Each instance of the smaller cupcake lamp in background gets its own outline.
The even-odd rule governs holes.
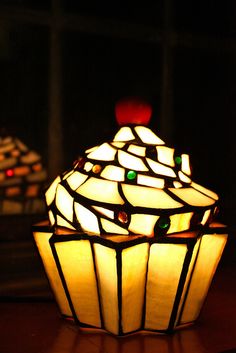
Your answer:
[[[146,102],[133,98],[119,101],[115,108],[119,129],[113,139],[98,146],[88,149],[72,168],[56,178],[45,193],[49,219],[33,226],[33,235],[50,283],[62,315],[66,318],[71,318],[82,327],[100,328],[119,336],[142,330],[166,333],[172,332],[176,329],[193,323],[197,320],[204,302],[227,240],[226,227],[215,220],[218,209],[218,197],[216,193],[192,181],[189,156],[185,153],[177,154],[174,148],[167,146],[148,126],[152,113],[152,107]]]
[[[41,156],[36,152],[30,149],[19,139],[9,135],[3,130],[0,136],[0,215],[29,214],[45,213],[46,209],[44,199],[44,189],[47,176],[47,172],[43,166]]]

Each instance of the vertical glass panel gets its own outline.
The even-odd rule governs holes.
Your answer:
[[[119,150],[118,153],[118,158],[119,162],[123,167],[138,171],[148,171],[148,169],[143,162],[141,158],[135,157],[128,153],[121,150]]]
[[[76,171],[66,179],[69,185],[72,190],[76,190],[81,184],[85,182],[85,181],[88,177],[88,176],[77,171]]]
[[[88,158],[93,159],[99,160],[110,161],[114,160],[117,150],[116,149],[111,147],[108,143],[103,143],[102,145],[98,147],[98,148],[87,155]]]
[[[109,165],[104,168],[105,169],[101,172],[101,176],[104,178],[115,181],[124,181],[125,174],[125,170],[126,169],[111,165]]]
[[[55,223],[55,219],[53,214],[52,211],[49,211],[48,214],[51,225],[54,225]]]
[[[143,126],[137,126],[136,125],[135,130],[139,136],[143,143],[150,144],[152,144],[163,145],[164,143],[155,133],[148,128]]]
[[[139,234],[150,236],[154,234],[154,227],[159,217],[159,216],[150,215],[144,214],[132,214],[131,217],[131,221],[129,226],[129,230],[134,233]]]
[[[63,215],[66,218],[70,221],[72,222],[73,220],[73,199],[69,193],[68,193],[64,187],[59,184],[57,188],[56,199],[56,206],[58,209]]]
[[[55,243],[55,246],[59,260],[67,286],[73,305],[76,314],[80,322],[99,327],[101,326],[99,306],[98,293],[92,253],[90,242],[87,240],[80,240],[76,241],[68,241]]]
[[[48,278],[58,304],[63,315],[72,316],[72,314],[68,302],[62,283],[60,278],[54,258],[49,244],[49,240],[53,233],[41,232],[32,232],[40,255]]]
[[[115,334],[118,334],[118,322],[119,318],[118,307],[118,301],[117,278],[117,269],[116,254],[116,250],[107,247],[100,244],[95,243],[94,246],[96,265],[99,287],[99,291],[101,302],[105,329]]]
[[[170,166],[174,167],[175,164],[174,159],[174,150],[175,149],[164,146],[157,146],[158,158],[159,162],[166,164]]]
[[[168,328],[175,298],[183,265],[187,251],[187,245],[177,244],[153,244],[150,249],[150,254],[148,268],[146,302],[146,309],[145,328],[156,330],[164,330]]]
[[[227,234],[205,234],[202,238],[199,252],[193,274],[191,280],[191,282],[188,293],[180,323],[182,324],[190,322],[196,320],[199,314],[207,294],[215,272],[222,254],[225,245],[227,240]]]
[[[53,182],[48,189],[45,194],[46,200],[48,206],[52,203],[55,197],[56,191],[58,185],[61,180],[59,176],[53,181]]]
[[[128,235],[128,231],[125,229],[119,226],[108,220],[101,218],[101,222],[102,226],[105,231],[110,233],[111,234],[123,234]]]
[[[187,213],[171,215],[170,218],[170,227],[167,232],[167,234],[183,231],[189,229],[190,225],[190,221],[192,217],[193,213],[194,212],[191,212]]]
[[[189,188],[185,188],[177,189],[169,188],[169,190],[185,202],[193,206],[209,206],[214,204],[215,202],[216,201],[206,196],[194,189],[190,187]]]
[[[135,138],[133,134],[131,129],[128,127],[121,127],[119,131],[117,133],[114,138],[114,141],[129,141],[134,139]]]
[[[202,225],[205,225],[209,218],[211,213],[211,210],[206,210],[208,211],[205,211],[203,218],[201,222]]]
[[[93,213],[83,206],[75,202],[74,205],[75,214],[77,218],[77,219],[84,231],[92,232],[96,234],[100,234],[100,231],[97,218]]]
[[[126,333],[137,330],[141,327],[141,324],[144,306],[144,292],[145,288],[146,274],[148,257],[149,243],[143,243],[123,250],[122,253],[122,324],[123,332]]]
[[[147,161],[150,166],[155,173],[163,175],[172,177],[176,177],[176,175],[174,171],[169,167],[163,165],[158,162],[156,162],[148,158],[146,158]]]
[[[181,155],[182,161],[182,163],[181,168],[184,173],[188,175],[191,175],[191,171],[189,159],[189,155],[185,154],[183,154]]]

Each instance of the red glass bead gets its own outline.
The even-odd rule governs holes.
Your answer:
[[[128,216],[126,212],[122,211],[121,210],[118,214],[118,220],[122,223],[127,223],[128,221]]]
[[[13,169],[8,169],[8,171],[7,169],[5,173],[7,177],[11,177],[15,174],[14,173]]]

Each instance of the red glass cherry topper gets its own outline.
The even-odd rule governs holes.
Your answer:
[[[130,97],[119,100],[116,104],[115,107],[115,111],[116,119],[118,123],[120,126],[131,125],[148,125],[150,121],[152,113],[152,108],[150,104],[146,101],[142,99],[134,97]]]

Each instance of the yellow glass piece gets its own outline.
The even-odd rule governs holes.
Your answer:
[[[93,208],[103,215],[104,215],[112,219],[114,219],[114,211],[101,207],[96,206],[92,206]]]
[[[180,182],[176,181],[173,181],[173,184],[175,188],[181,188],[183,186]]]
[[[104,169],[100,174],[103,178],[115,181],[124,181],[125,175],[125,170],[126,169],[111,165],[109,165],[104,168]]]
[[[113,145],[115,147],[119,148],[123,148],[125,145],[125,143],[121,142],[112,142],[111,145]]]
[[[107,330],[115,334],[118,334],[119,327],[118,326],[118,316],[119,318],[118,309],[118,304],[117,281],[117,265],[116,252],[114,249],[95,243],[94,246],[95,257],[97,273],[98,281],[100,290],[102,311],[104,320],[104,325]]]
[[[129,227],[129,231],[133,232],[133,233],[145,235],[150,236],[154,235],[154,227],[159,217],[159,216],[143,214],[132,214],[131,217],[131,221]]]
[[[118,186],[117,182],[98,179],[98,178],[91,177],[82,185],[76,190],[76,192],[92,200],[109,203],[114,204],[124,204],[124,200],[121,197],[118,191]]]
[[[124,167],[132,170],[141,171],[148,171],[148,169],[143,162],[141,158],[133,156],[130,154],[121,150],[119,150],[118,153],[118,159],[120,164]]]
[[[100,232],[97,217],[89,210],[83,206],[75,202],[74,204],[74,208],[77,219],[84,231],[91,232],[92,232],[95,234],[100,234]]]
[[[157,188],[163,189],[165,184],[165,180],[160,178],[156,178],[147,176],[146,175],[138,174],[137,179],[137,184],[144,185]]]
[[[174,171],[169,167],[165,166],[158,162],[156,162],[148,158],[146,158],[147,161],[153,171],[157,174],[159,174],[172,177],[176,177],[176,175]]]
[[[32,168],[33,170],[37,172],[42,170],[43,168],[42,164],[41,163],[37,163],[33,165]]]
[[[170,318],[174,303],[183,265],[187,251],[187,246],[182,244],[153,244],[150,249],[149,264],[148,269],[146,299],[146,311],[145,328],[156,330],[164,330],[168,328]]]
[[[179,208],[184,205],[176,201],[163,191],[163,190],[152,188],[141,186],[122,184],[122,188],[125,196],[127,198],[128,202],[135,206],[150,208],[161,208],[165,209],[172,208]]]
[[[146,243],[133,246],[122,251],[122,319],[122,324],[123,332],[126,333],[134,331],[140,328],[142,323],[142,317],[144,298],[144,292],[146,279],[146,275],[148,255],[149,245]]]
[[[58,209],[62,214],[65,218],[72,222],[73,220],[73,199],[69,193],[68,193],[64,187],[59,184],[57,188],[56,197],[55,202]]]
[[[201,222],[202,225],[205,225],[209,218],[211,213],[211,210],[206,210],[204,214],[203,218]]]
[[[137,126],[136,125],[135,130],[139,136],[143,143],[150,144],[162,145],[165,144],[157,135],[148,128],[143,126]]]
[[[74,171],[67,179],[66,178],[67,182],[72,190],[76,190],[81,184],[85,182],[85,181],[88,177],[88,176],[77,171]]]
[[[85,151],[86,155],[87,154],[96,150],[99,146],[94,146],[90,148]]]
[[[113,140],[115,142],[129,141],[135,139],[134,134],[133,136],[132,130],[128,127],[121,127],[119,131],[116,134]]]
[[[69,316],[71,317],[72,315],[66,295],[60,278],[54,258],[50,247],[49,240],[52,236],[52,232],[33,232],[34,239],[43,262],[46,273],[53,291],[58,304],[63,315]]]
[[[71,170],[65,174],[64,175],[62,178],[63,180],[69,177],[73,172],[73,170]]]
[[[51,210],[49,210],[48,214],[51,225],[54,225],[55,223],[55,219],[53,214]]]
[[[53,182],[48,189],[45,194],[46,202],[48,206],[52,203],[55,197],[57,187],[61,180],[59,176],[53,181]]]
[[[189,155],[185,154],[182,154],[181,157],[182,161],[181,168],[184,173],[188,175],[191,175],[191,170],[190,166]]]
[[[87,158],[99,160],[110,161],[114,160],[117,150],[109,145],[108,143],[103,143],[103,144],[98,147],[98,148],[87,155]]]
[[[15,145],[12,143],[8,143],[10,144],[2,145],[0,147],[0,153],[3,154],[7,153],[14,149]]]
[[[84,170],[87,172],[88,172],[93,168],[93,164],[89,162],[86,162],[84,166]]]
[[[179,170],[178,174],[181,181],[187,183],[191,183],[191,179],[189,177],[182,172],[180,171]]]
[[[190,213],[186,213],[171,215],[170,218],[170,227],[167,232],[167,234],[178,232],[186,230],[190,228],[190,223],[193,213],[194,212],[188,212]]]
[[[99,304],[95,274],[91,246],[89,240],[81,240],[77,241],[61,242],[55,244],[55,246],[59,260],[67,286],[73,305],[76,314],[80,322],[88,324],[97,327],[101,327]]]
[[[20,151],[17,149],[15,149],[11,151],[11,156],[16,157],[18,157],[20,155]]]
[[[203,193],[212,198],[215,200],[218,200],[219,199],[218,195],[214,192],[194,182],[192,182],[191,185],[194,189],[198,190]]]
[[[181,324],[184,323],[191,322],[197,319],[207,294],[215,272],[223,251],[227,240],[227,234],[205,234],[202,238],[199,252],[193,274],[191,280],[191,282],[188,293],[185,303],[183,313],[181,319]]]
[[[57,217],[57,225],[63,227],[75,230],[75,228],[69,223],[61,217],[59,215],[55,216]]]
[[[23,164],[31,164],[36,162],[41,159],[39,154],[34,151],[31,151],[25,155],[22,155],[20,159]]]
[[[146,152],[146,148],[142,146],[134,145],[131,144],[128,148],[128,151],[139,156],[145,156]]]
[[[170,188],[168,189],[182,200],[188,204],[192,206],[209,206],[215,203],[215,200],[212,199],[206,196],[194,189],[190,187],[188,188],[184,188],[178,189]]]
[[[157,146],[156,149],[157,149],[158,157],[159,162],[166,164],[172,167],[176,166],[175,165],[174,158],[174,150],[175,149],[164,146]]]
[[[130,233],[127,230],[119,226],[108,220],[101,218],[101,222],[102,226],[105,231],[110,233],[111,234],[122,234],[127,235]]]

